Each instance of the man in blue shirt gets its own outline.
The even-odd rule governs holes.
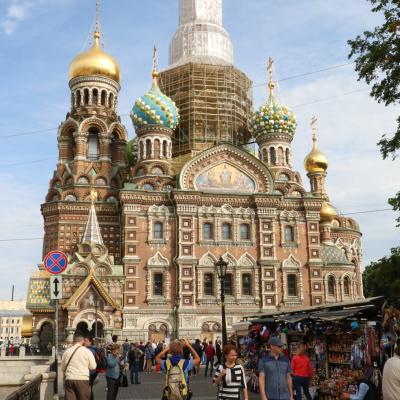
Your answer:
[[[264,357],[260,360],[258,368],[259,374],[259,387],[261,400],[293,400],[293,394],[291,372],[291,368],[289,359],[282,355],[283,343],[279,337],[271,337],[268,343],[271,349],[270,354]]]

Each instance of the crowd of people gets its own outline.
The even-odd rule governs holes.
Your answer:
[[[190,385],[190,377],[200,373],[200,365],[204,364],[204,375],[212,377],[217,389],[215,397],[219,400],[248,400],[247,380],[244,368],[238,361],[237,349],[233,341],[223,347],[219,338],[214,342],[197,340],[192,344],[186,339],[171,341],[168,346],[165,342],[129,343],[128,339],[121,345],[117,343],[117,338],[113,338],[113,343],[108,345],[95,345],[92,338],[76,334],[74,338],[74,344],[65,351],[62,357],[62,369],[64,373],[65,400],[86,400],[93,399],[93,387],[99,373],[105,373],[107,384],[107,400],[116,400],[120,386],[136,385],[140,384],[140,373],[162,372],[166,373],[166,383],[161,395],[163,400],[190,400],[192,396]],[[299,345],[296,355],[290,360],[281,353],[284,345],[278,336],[269,338],[270,353],[262,358],[258,365],[260,400],[302,400],[302,394],[308,400],[313,400],[308,389],[312,378],[312,367],[303,345]],[[383,373],[383,400],[400,400],[400,341],[394,355],[386,364]],[[381,400],[382,396],[370,381],[370,371],[366,370],[363,379],[359,381],[357,394],[342,393],[342,400]]]

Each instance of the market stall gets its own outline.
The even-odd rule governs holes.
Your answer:
[[[373,369],[373,381],[379,389],[381,382],[381,372],[384,363],[388,356],[388,349],[380,340],[385,336],[382,321],[382,298],[374,298],[352,303],[341,303],[290,311],[265,314],[256,319],[248,318],[250,323],[247,335],[242,332],[238,339],[238,344],[240,356],[248,377],[250,390],[258,392],[257,367],[259,360],[268,350],[267,342],[271,336],[279,335],[283,342],[287,344],[285,348],[285,354],[290,358],[295,354],[300,343],[305,344],[313,367],[312,392],[316,398],[323,400],[335,400],[340,399],[343,392],[355,393],[357,381],[363,376],[365,369],[369,367]]]

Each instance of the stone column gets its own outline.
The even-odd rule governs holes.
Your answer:
[[[112,333],[113,329],[111,328],[105,328],[104,331],[104,338],[106,343],[108,343],[112,342]]]
[[[33,329],[32,337],[30,342],[32,346],[33,345],[38,345],[40,342],[40,330],[36,329]]]
[[[70,327],[68,327],[67,329],[66,327],[67,336],[66,341],[68,344],[72,344],[73,342],[73,336],[75,332],[75,329]]]
[[[321,237],[321,242],[324,244],[332,244],[331,235],[331,223],[329,222],[322,222],[320,223]]]
[[[87,142],[88,134],[86,133],[82,133],[76,132],[74,135],[76,146],[76,151],[75,160],[86,160],[86,154]]]

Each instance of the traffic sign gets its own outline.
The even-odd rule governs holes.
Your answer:
[[[56,275],[50,277],[50,294],[51,300],[58,300],[62,299],[62,276],[58,276]]]
[[[54,275],[60,274],[61,273],[66,269],[68,265],[68,261],[67,257],[63,252],[59,251],[50,251],[46,256],[44,260],[44,268],[50,273]]]

